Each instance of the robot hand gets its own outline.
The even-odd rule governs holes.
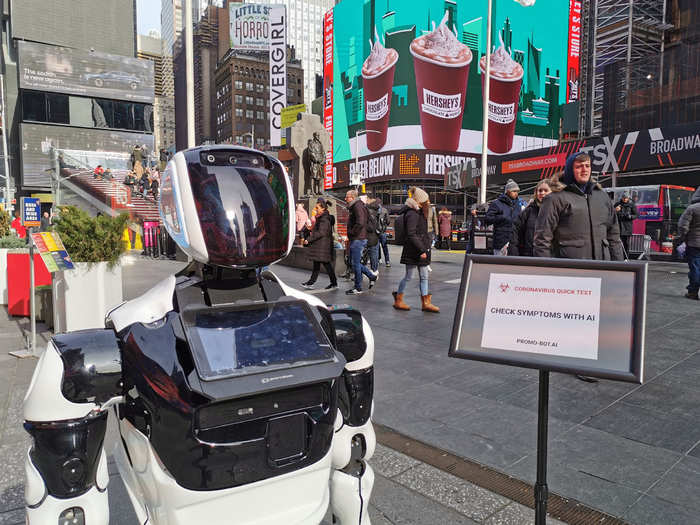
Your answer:
[[[32,435],[33,442],[25,461],[26,480],[25,489],[27,523],[31,525],[51,524],[66,525],[108,525],[109,515],[107,492],[108,479],[107,458],[103,448],[109,406],[119,399],[121,369],[119,350],[112,330],[86,330],[81,332],[55,336],[48,345],[38,363],[24,402],[25,429]]]
[[[371,421],[373,389],[373,366],[374,344],[373,336],[370,326],[357,310],[349,308],[331,309],[337,349],[346,357],[347,361],[340,385],[340,400],[333,445],[333,472],[331,478],[330,499],[333,516],[342,525],[369,525],[368,504],[374,482],[374,472],[367,462],[373,455],[376,444],[376,438]]]

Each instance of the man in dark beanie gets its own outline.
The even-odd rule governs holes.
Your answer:
[[[589,155],[578,151],[567,158],[564,175],[560,181],[564,185],[562,191],[554,191],[543,201],[535,227],[533,256],[550,257],[603,260],[624,260],[624,254],[616,212],[609,197],[601,187],[591,181],[591,161]]]
[[[486,224],[494,226],[493,233],[493,245],[494,255],[506,255],[507,245],[511,238],[514,222],[518,217],[522,209],[518,196],[520,189],[517,183],[509,178],[504,188],[504,193],[490,204],[486,214]]]

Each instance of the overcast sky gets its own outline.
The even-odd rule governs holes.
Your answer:
[[[147,35],[151,29],[156,29],[160,34],[160,20],[161,0],[137,0],[137,30],[139,34]]]

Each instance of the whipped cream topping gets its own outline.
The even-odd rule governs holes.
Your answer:
[[[511,57],[503,44],[490,54],[490,75],[493,77],[507,79],[517,79],[523,75],[523,67]],[[480,61],[480,67],[484,72],[486,68],[486,56],[484,55]]]
[[[448,14],[446,13],[439,26],[429,33],[415,39],[411,44],[411,50],[416,54],[441,62],[445,62],[453,64],[470,62],[472,57],[470,49],[459,41],[456,36],[447,26],[447,22]]]
[[[362,73],[365,76],[372,76],[376,75],[392,65],[398,58],[398,53],[393,48],[385,48],[380,42],[378,38],[372,46],[371,52],[363,64]]]

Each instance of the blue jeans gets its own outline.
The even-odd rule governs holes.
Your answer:
[[[400,294],[404,293],[407,283],[412,280],[414,270],[418,268],[420,283],[420,290],[421,296],[428,295],[429,290],[428,281],[428,267],[426,266],[406,265],[406,272],[404,278],[400,281],[397,292]]]
[[[700,289],[700,248],[696,247],[686,246],[686,253],[689,269],[688,275],[689,281],[687,288],[688,292],[692,294],[697,293]]]
[[[373,272],[375,272],[378,270],[379,260],[379,252],[380,244],[378,243],[373,246],[369,247],[368,250],[370,262],[370,267]]]
[[[361,263],[361,259],[362,253],[367,243],[366,239],[361,240],[353,240],[350,244],[350,252],[351,264],[355,277],[355,290],[362,290],[362,274],[366,275],[370,280],[374,280],[374,276],[367,267]]]
[[[388,246],[387,241],[387,237],[386,233],[382,233],[380,234],[379,235],[379,244],[377,245],[381,245],[381,248],[383,252],[385,263],[386,264],[390,264],[390,259]]]

